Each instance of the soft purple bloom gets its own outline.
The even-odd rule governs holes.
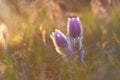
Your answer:
[[[76,18],[68,18],[67,30],[69,35],[74,38],[77,38],[81,36],[82,34],[82,26],[81,26],[79,18],[78,17]]]
[[[67,47],[68,46],[67,41],[65,37],[62,32],[58,31],[60,30],[55,30],[55,32],[53,32],[52,37],[53,35],[53,39],[54,39],[57,46],[60,47]]]
[[[67,60],[71,59],[73,60],[76,56],[77,55],[82,63],[84,62],[85,51],[84,51],[82,43],[82,34],[83,36],[82,26],[78,17],[74,18],[68,18],[67,31],[67,35],[65,36],[61,31],[56,29],[55,32],[51,33],[53,34],[49,36],[52,38],[56,51],[63,57],[64,61],[69,61]]]

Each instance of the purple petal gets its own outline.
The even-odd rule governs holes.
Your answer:
[[[58,30],[55,30],[54,34],[53,34],[55,41],[57,45],[57,46],[61,47],[65,47],[68,46],[65,36],[62,34],[63,33]]]
[[[77,38],[82,35],[82,29],[80,23],[79,18],[69,18],[68,21],[68,27],[67,25],[68,29],[68,33],[71,37],[76,38]]]

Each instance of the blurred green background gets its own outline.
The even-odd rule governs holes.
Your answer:
[[[120,78],[120,22],[120,0],[0,0],[0,80],[119,80]],[[83,28],[83,45],[86,53],[85,58],[83,64],[78,61],[74,60],[69,63],[65,63],[59,54],[55,50],[54,46],[51,39],[50,40],[50,35],[56,28],[61,30],[65,35],[67,30],[67,17],[74,17],[77,16],[80,18]],[[2,28],[1,24],[5,24],[7,28]]]

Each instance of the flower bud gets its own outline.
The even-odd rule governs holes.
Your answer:
[[[70,36],[74,38],[76,38],[81,37],[82,33],[82,26],[81,26],[79,18],[78,17],[76,18],[68,18],[67,31]]]
[[[54,30],[56,31],[52,33],[53,38],[51,39],[54,39],[55,43],[58,47],[67,47],[68,46],[66,38],[63,33],[58,30]]]

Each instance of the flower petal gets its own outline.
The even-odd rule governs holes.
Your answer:
[[[79,18],[78,17],[76,18],[68,18],[67,30],[69,35],[74,38],[77,38],[81,36],[82,34],[82,26],[81,26]]]

